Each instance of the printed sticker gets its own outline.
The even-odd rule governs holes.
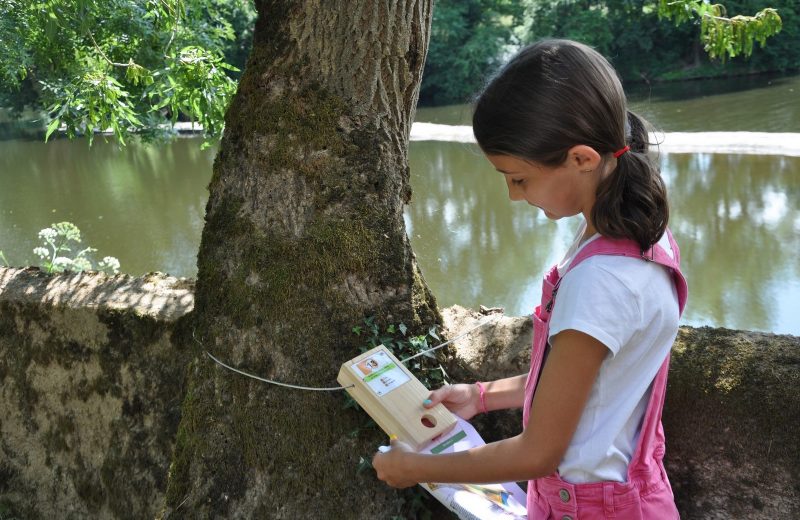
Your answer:
[[[385,352],[378,352],[373,355],[353,365],[352,368],[362,379],[373,392],[378,396],[383,396],[411,379]]]

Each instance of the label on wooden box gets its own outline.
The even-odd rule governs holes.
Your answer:
[[[362,382],[378,396],[386,395],[394,389],[411,380],[411,379],[389,356],[386,352],[378,351],[373,355],[351,366],[354,371],[363,375]]]
[[[421,449],[437,437],[451,429],[456,423],[456,417],[441,404],[426,410],[421,404],[431,393],[406,367],[391,354],[385,346],[381,345],[343,364],[339,372],[337,379],[353,398],[373,419],[387,435],[396,435],[400,440],[409,444],[417,450]]]

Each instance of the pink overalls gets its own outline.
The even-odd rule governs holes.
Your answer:
[[[562,480],[557,473],[549,476],[529,481],[527,499],[528,519],[533,520],[549,519],[568,520],[604,519],[609,518],[624,520],[658,520],[679,518],[672,492],[663,464],[665,441],[661,418],[666,388],[669,360],[668,355],[654,379],[651,396],[644,417],[636,449],[628,467],[627,482],[602,482],[572,485]],[[687,284],[679,268],[679,251],[669,230],[666,231],[674,254],[674,259],[658,245],[643,254],[635,242],[600,237],[584,247],[572,261],[567,272],[592,255],[617,255],[640,258],[658,263],[671,268],[678,295],[680,312],[682,313],[687,299]],[[549,322],[560,279],[555,265],[543,281],[541,305],[536,308],[533,316],[534,332],[530,371],[526,382],[523,415],[523,427],[527,427],[531,404],[545,354],[549,333]]]

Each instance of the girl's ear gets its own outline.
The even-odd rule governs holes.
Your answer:
[[[601,162],[601,155],[593,148],[587,145],[575,145],[567,151],[567,164],[581,171],[592,171],[596,169]]]

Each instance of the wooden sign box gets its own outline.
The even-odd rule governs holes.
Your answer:
[[[343,364],[336,379],[343,387],[354,386],[346,390],[373,419],[387,435],[396,435],[399,440],[407,443],[417,450],[421,449],[438,436],[450,430],[456,423],[456,417],[441,404],[429,409],[423,408],[422,403],[431,393],[403,364],[399,362],[385,346],[381,345]]]

